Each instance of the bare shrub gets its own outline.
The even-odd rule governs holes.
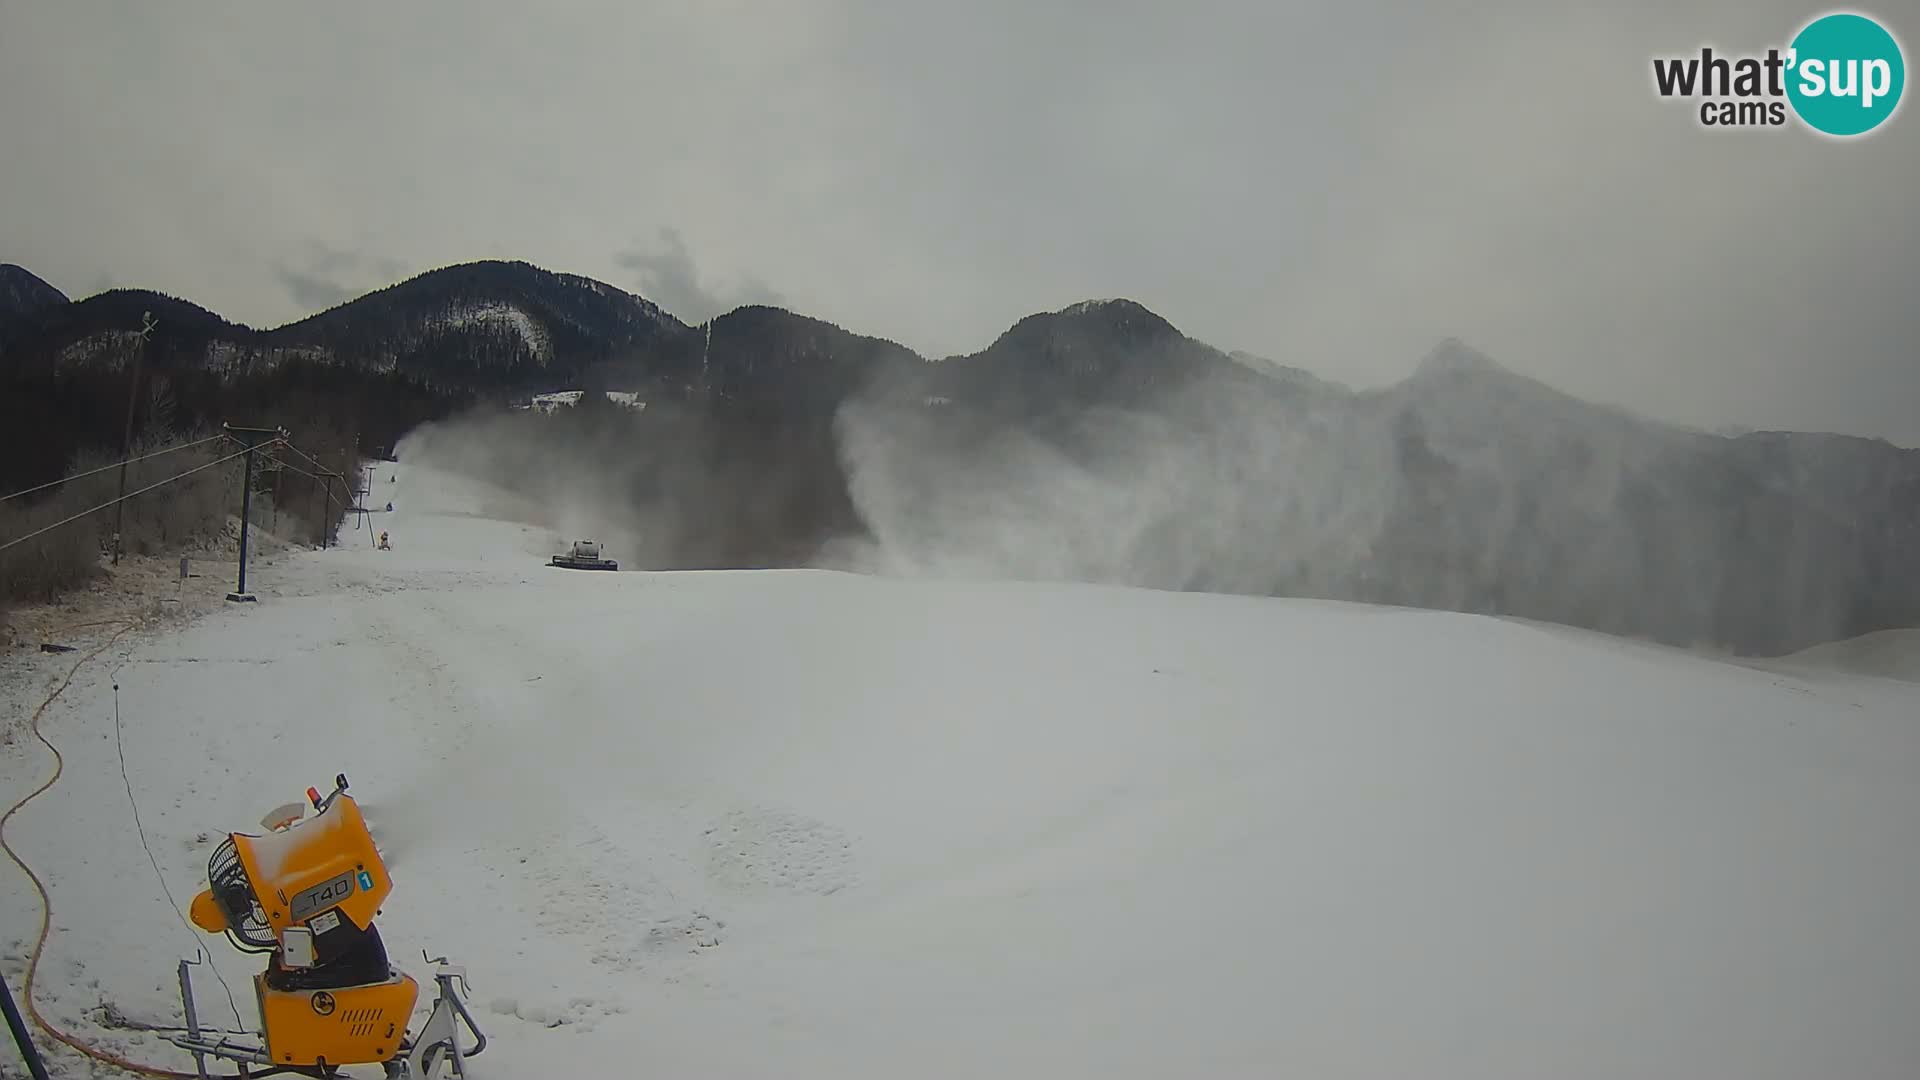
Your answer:
[[[24,542],[0,550],[0,600],[35,603],[51,601],[66,591],[86,584],[101,572],[101,532],[97,514],[52,529]],[[79,501],[57,496],[29,506],[0,502],[0,543],[32,534],[86,508]]]
[[[276,532],[289,540],[317,546],[324,542],[335,543],[362,466],[354,432],[311,421],[292,432],[292,446],[275,447],[264,461],[265,471],[256,491],[266,492],[278,514]],[[327,473],[338,474],[329,485]]]
[[[129,498],[121,516],[111,509],[101,511],[102,536],[111,551],[113,525],[123,516],[122,553],[134,555],[153,555],[209,545],[222,533],[228,519],[236,510],[243,459],[224,461],[239,449],[230,442],[216,441],[128,465],[125,486],[129,494],[179,476],[155,490]],[[119,469],[112,469],[62,485],[61,496],[80,508],[110,503],[119,492]],[[141,438],[132,449],[132,456],[144,456],[205,437],[200,435],[170,438]],[[69,474],[88,471],[118,460],[109,452],[94,451],[80,454]]]
[[[80,475],[114,464],[119,457],[101,450],[79,453],[65,474],[74,478],[39,497],[0,503],[0,544],[47,529],[43,534],[0,550],[0,600],[47,602],[90,581],[101,572],[102,555],[111,553],[115,522],[123,522],[122,553],[127,555],[160,554],[216,543],[234,509],[243,461],[220,461],[234,452],[231,443],[217,440],[126,465],[125,491],[133,494],[118,514],[112,504],[121,490],[120,469],[107,468],[91,476]],[[196,442],[204,435],[143,438],[133,447],[131,456],[143,456]]]

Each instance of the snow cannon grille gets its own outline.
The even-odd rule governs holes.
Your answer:
[[[277,947],[277,939],[256,899],[253,886],[241,861],[234,839],[230,835],[215,851],[208,864],[208,878],[212,893],[226,919],[229,933],[242,951],[269,951]]]

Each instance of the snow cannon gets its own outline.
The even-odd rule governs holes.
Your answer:
[[[435,959],[438,994],[426,1024],[411,1038],[407,1031],[420,990],[417,980],[392,965],[374,921],[394,885],[344,775],[338,775],[331,794],[308,788],[307,804],[286,805],[265,816],[262,835],[231,833],[218,845],[208,864],[208,886],[191,902],[191,921],[209,934],[224,934],[239,951],[266,954],[267,967],[253,978],[262,1029],[246,1040],[200,1028],[189,976],[193,961],[181,961],[180,984],[187,1029],[171,1041],[194,1055],[200,1076],[206,1076],[206,1057],[235,1061],[239,1077],[284,1073],[337,1078],[340,1065],[382,1064],[388,1077],[436,1077],[442,1063],[464,1077],[463,1061],[484,1049],[485,1041],[460,995],[465,972]],[[471,1047],[462,1045],[461,1024],[472,1037]]]
[[[610,558],[604,557],[598,542],[590,539],[581,539],[573,542],[568,551],[552,556],[551,565],[563,568],[593,570],[617,570],[617,562]]]

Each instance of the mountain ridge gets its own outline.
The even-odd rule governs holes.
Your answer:
[[[58,289],[23,267],[13,263],[0,263],[0,317],[30,313],[41,308],[68,302],[67,296]]]
[[[0,359],[48,350],[115,368],[126,336],[138,328],[142,311],[157,310],[156,341],[184,334],[188,346],[230,345],[201,360],[216,371],[272,367],[290,358],[341,363],[340,354],[365,349],[360,362],[375,370],[393,370],[431,351],[469,346],[484,354],[523,353],[524,395],[572,389],[577,381],[651,383],[659,373],[637,370],[632,352],[660,345],[668,375],[688,379],[699,364],[694,343],[710,327],[792,320],[795,332],[817,325],[871,348],[926,364],[931,394],[949,392],[957,364],[1023,353],[1094,374],[1102,358],[1087,355],[1093,349],[1213,366],[1222,360],[1274,380],[1291,391],[1375,397],[1405,395],[1416,387],[1461,378],[1529,385],[1584,406],[1677,431],[1695,431],[1726,439],[1766,435],[1869,441],[1904,450],[1884,438],[1820,431],[1739,428],[1709,431],[1649,418],[1627,407],[1586,400],[1505,366],[1459,337],[1441,338],[1396,382],[1361,392],[1312,372],[1241,350],[1224,351],[1187,335],[1147,306],[1128,297],[1092,298],[1024,316],[976,352],[933,358],[888,339],[859,334],[782,306],[748,303],[699,324],[686,324],[644,297],[588,275],[553,270],[523,260],[479,259],[430,269],[290,321],[262,328],[231,320],[190,300],[155,290],[121,287],[72,300],[18,264],[0,263]],[[402,326],[369,342],[356,328],[383,317]],[[550,350],[570,348],[586,353],[578,364],[550,364]],[[38,299],[9,309],[8,299],[24,293]],[[416,300],[425,311],[407,315],[402,309]],[[537,295],[542,284],[559,290],[548,297]],[[436,380],[431,367],[411,373]]]
[[[1835,432],[1705,433],[1582,399],[1505,367],[1457,337],[1440,340],[1399,383],[1357,392],[1303,370],[1198,341],[1132,298],[1091,299],[1023,317],[977,352],[932,360],[903,345],[779,307],[749,304],[691,327],[612,284],[493,259],[431,270],[286,325],[259,331],[167,294],[122,288],[0,319],[0,479],[9,490],[54,478],[80,448],[118,445],[129,415],[128,365],[143,311],[160,323],[143,348],[135,404],[167,398],[178,424],[228,419],[333,424],[378,449],[432,418],[558,391],[627,391],[643,410],[581,410],[580,422],[605,426],[597,452],[569,469],[638,468],[632,497],[679,508],[681,542],[660,557],[668,565],[807,565],[832,543],[871,535],[938,563],[956,535],[974,546],[960,562],[1003,572],[1207,591],[1319,596],[1533,618],[1682,644],[1711,642],[1749,653],[1775,653],[1919,621],[1920,520],[1920,451]],[[981,510],[1016,514],[1009,549]],[[552,425],[520,434],[551,439]]]

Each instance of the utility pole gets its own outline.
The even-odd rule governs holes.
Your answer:
[[[233,602],[254,602],[257,598],[246,591],[246,571],[250,520],[251,490],[256,452],[260,446],[285,439],[287,434],[283,428],[236,427],[229,423],[223,423],[223,429],[246,446],[239,548],[238,577],[236,590],[227,594],[226,599]]]
[[[328,548],[332,521],[331,516],[331,509],[334,504],[334,498],[332,494],[332,485],[336,479],[344,480],[344,474],[324,470],[320,473],[324,479],[325,489],[325,500],[319,518],[323,550]]]
[[[327,531],[325,514],[330,502],[330,481],[327,481],[325,491],[325,501],[316,509],[315,518],[321,534],[323,551],[326,545],[326,535]],[[321,495],[321,480],[316,480],[314,487],[316,495]]]
[[[156,324],[150,312],[143,312],[143,325],[137,336],[130,372],[129,400],[122,449],[122,461],[119,471],[119,500],[116,505],[116,517],[111,564],[117,566],[121,557],[127,472],[127,459],[131,457],[131,444],[145,344]]]
[[[364,492],[360,495],[358,504],[361,511],[362,522],[366,524],[370,540],[374,538],[370,518],[372,494],[376,478],[377,464],[367,464],[364,486]],[[357,465],[356,470],[356,484],[360,483]],[[358,460],[358,440],[356,436],[356,460]]]

